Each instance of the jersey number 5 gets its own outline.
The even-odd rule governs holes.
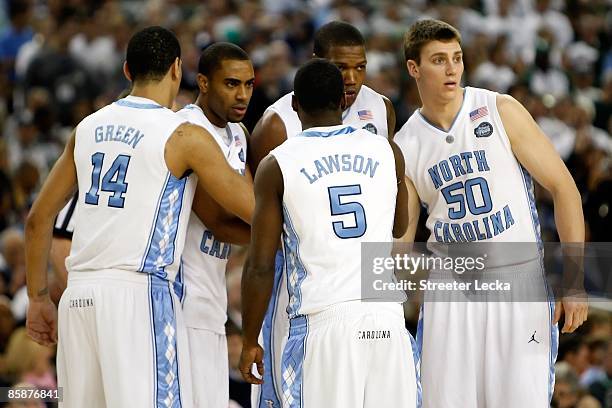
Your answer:
[[[114,193],[108,200],[108,207],[123,208],[125,199],[124,196],[128,188],[128,184],[125,180],[126,174],[131,156],[125,155],[119,155],[113,162],[108,170],[104,175],[102,179],[101,190]],[[99,197],[98,193],[100,186],[100,177],[104,159],[104,153],[98,152],[93,154],[91,160],[93,167],[92,176],[91,178],[92,182],[90,190],[85,194],[85,203],[93,205],[98,205]]]
[[[365,211],[362,205],[358,202],[352,201],[346,202],[342,202],[342,197],[360,195],[361,193],[361,185],[348,185],[346,186],[340,186],[328,187],[328,191],[330,202],[330,211],[332,216],[336,216],[348,214],[353,214],[355,219],[355,226],[346,227],[344,221],[336,221],[332,222],[334,232],[338,237],[343,239],[356,238],[363,236],[366,232],[367,226]]]

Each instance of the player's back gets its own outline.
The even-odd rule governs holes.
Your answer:
[[[318,312],[338,303],[361,299],[361,242],[391,242],[397,190],[394,154],[386,138],[346,125],[339,126],[311,128],[288,140],[270,153],[276,158],[282,172],[284,182],[283,209],[284,213],[283,246],[290,300],[288,310],[290,317]]]
[[[79,194],[75,217],[75,227],[70,258],[66,259],[69,272],[109,269],[118,269],[151,273],[163,278],[173,280],[177,270],[184,240],[187,220],[193,197],[194,186],[184,178],[178,179],[171,174],[166,165],[164,155],[166,141],[183,120],[170,110],[148,99],[129,96],[105,107],[84,119],[76,128],[74,158],[77,174]]]

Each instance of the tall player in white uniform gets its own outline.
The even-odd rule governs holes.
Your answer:
[[[295,75],[293,105],[299,115],[304,130],[273,150],[261,164],[255,178],[256,207],[252,227],[251,245],[242,282],[244,344],[240,364],[241,373],[248,382],[261,384],[261,379],[250,373],[255,363],[261,376],[265,366],[263,358],[266,353],[258,343],[258,337],[272,292],[278,238],[280,234],[284,259],[283,272],[288,280],[290,329],[289,337],[282,356],[282,406],[287,408],[302,407],[416,407],[416,374],[409,334],[404,325],[403,309],[400,302],[365,302],[361,290],[361,243],[366,242],[389,242],[405,233],[407,197],[403,180],[404,166],[401,153],[395,144],[386,138],[342,123],[341,103],[343,88],[341,73],[335,65],[323,59],[314,59],[302,66]]]
[[[254,200],[248,183],[229,166],[213,137],[202,128],[186,123],[169,109],[177,94],[181,78],[180,44],[172,33],[160,27],[149,27],[135,34],[128,44],[124,73],[134,83],[131,94],[89,116],[79,123],[60,158],[53,168],[29,214],[26,229],[26,250],[29,305],[27,320],[28,333],[38,342],[48,345],[55,343],[57,330],[57,312],[47,293],[47,262],[54,218],[77,186],[79,190],[71,252],[67,260],[68,286],[59,304],[58,384],[64,390],[62,407],[188,407],[193,406],[186,331],[178,301],[172,290],[179,267],[194,188],[185,175],[192,170],[198,175],[200,185],[219,203],[246,220],[252,216]]]
[[[226,217],[203,189],[197,188],[193,211],[190,217],[183,257],[183,271],[186,288],[183,309],[189,339],[195,408],[227,407],[229,399],[228,352],[224,326],[227,319],[227,298],[225,274],[232,243],[245,245],[250,242],[250,225],[234,216]],[[200,58],[197,79],[200,91],[196,101],[178,112],[179,116],[210,131],[233,169],[244,176],[252,183],[246,164],[247,132],[239,122],[244,116],[253,91],[254,71],[248,56],[240,47],[230,43],[215,43],[204,50]]]
[[[335,21],[322,26],[315,34],[313,56],[327,59],[339,67],[343,77],[345,98],[342,124],[349,124],[358,129],[363,128],[375,134],[392,137],[395,126],[395,115],[391,101],[364,85],[367,64],[364,38],[356,28],[345,22]],[[280,407],[279,397],[281,388],[280,367],[280,357],[287,338],[289,323],[286,317],[288,301],[286,283],[278,268],[274,291],[262,331],[264,348],[272,352],[266,354],[268,369],[265,374],[267,381],[260,387],[253,387],[252,406],[259,408]],[[301,132],[302,128],[298,115],[293,109],[291,103],[293,93],[289,93],[281,98],[268,108],[254,129],[250,139],[248,160],[251,170],[255,173],[260,161],[273,149],[288,139]],[[279,255],[278,266],[283,262]]]
[[[572,332],[586,319],[587,307],[583,300],[566,298],[556,304],[546,302],[546,285],[542,277],[539,248],[539,226],[534,200],[531,176],[550,192],[554,200],[556,225],[562,242],[584,242],[584,227],[580,197],[570,174],[551,144],[522,105],[511,97],[480,89],[460,86],[463,65],[460,34],[451,26],[438,20],[424,20],[414,24],[406,35],[404,46],[408,72],[416,80],[423,106],[413,114],[394,139],[403,151],[406,163],[406,178],[409,194],[409,228],[403,240],[413,241],[419,213],[419,198],[427,207],[429,215],[425,225],[431,230],[430,242],[534,242],[535,251],[522,253],[485,271],[485,275],[515,273],[532,280],[543,294],[540,302],[430,302],[426,300],[421,311],[417,341],[422,348],[421,375],[424,408],[477,407],[548,407],[553,387],[558,331],[556,325],[563,309],[565,313],[565,332]],[[511,243],[503,249],[512,250]]]

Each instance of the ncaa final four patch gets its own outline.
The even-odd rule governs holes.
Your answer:
[[[493,132],[493,128],[491,124],[488,122],[483,122],[477,126],[474,130],[474,133],[477,138],[485,137],[489,137]]]
[[[363,129],[375,134],[377,134],[377,128],[371,123],[367,123],[363,128]]]
[[[488,109],[485,105],[469,113],[470,120],[473,122],[489,114]]]

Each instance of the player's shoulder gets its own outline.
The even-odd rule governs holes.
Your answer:
[[[381,94],[377,92],[371,88],[363,84],[360,90],[360,93],[363,92],[363,95],[367,97],[374,98],[386,98]]]
[[[194,104],[188,104],[178,111],[175,113],[180,117],[186,119],[192,119],[200,115],[203,115],[201,108]]]
[[[420,118],[417,116],[421,114],[419,112],[417,108],[413,113],[400,129],[395,135],[393,139],[397,144],[406,143],[417,139],[421,133],[419,130],[420,128]]]
[[[266,109],[267,110],[273,111],[279,113],[283,112],[289,109],[293,110],[292,109],[292,103],[293,91],[288,93],[281,97]]]

